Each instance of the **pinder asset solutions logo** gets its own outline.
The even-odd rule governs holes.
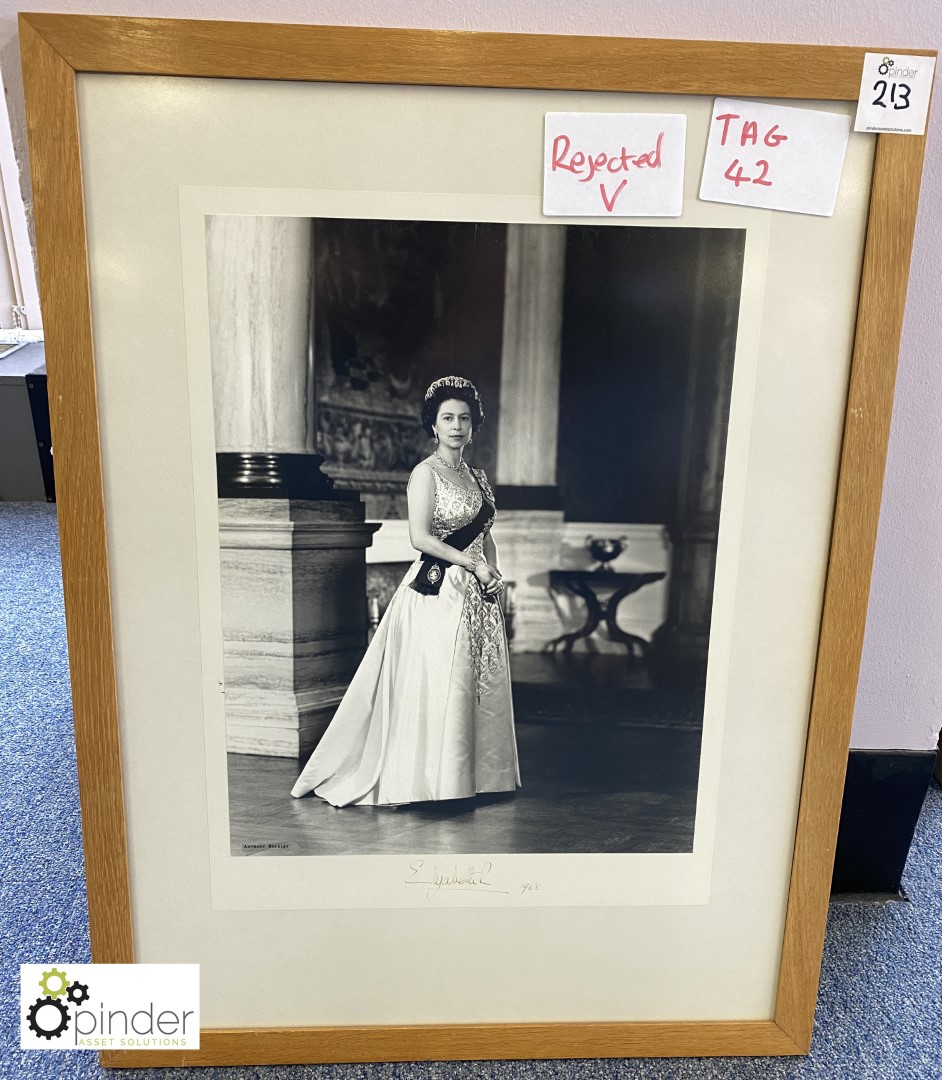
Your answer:
[[[182,964],[143,964],[121,965],[71,964],[67,966],[20,965],[21,1049],[114,1049],[199,1049],[199,966]]]
[[[888,56],[884,55],[878,66],[878,71],[879,75],[890,78],[915,80],[918,76],[919,68],[914,68],[898,66],[896,60]]]

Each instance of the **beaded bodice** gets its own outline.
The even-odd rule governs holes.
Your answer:
[[[483,473],[475,471],[481,487],[469,490],[445,476],[434,467],[429,465],[435,477],[436,488],[431,527],[431,532],[436,538],[441,539],[470,523],[480,511],[484,496],[494,506],[494,494]],[[483,530],[464,550],[476,556],[481,554],[485,538],[493,522],[493,516]]]
[[[461,566],[453,570],[467,579],[461,617],[466,628],[478,702],[486,691],[488,682],[503,667],[505,648],[502,610],[499,602],[486,600],[479,582]],[[469,489],[447,477],[429,463],[435,478],[435,495],[430,532],[440,540],[472,522],[481,510],[484,498],[494,508],[494,493],[482,470],[473,470],[479,486]],[[476,559],[483,556],[484,541],[494,521],[493,513],[480,533],[463,551]]]

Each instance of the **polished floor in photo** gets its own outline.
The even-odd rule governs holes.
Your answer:
[[[232,854],[251,856],[441,853],[672,853],[692,850],[703,703],[703,689],[656,686],[642,665],[629,665],[623,656],[585,654],[569,657],[524,654],[513,657],[514,698],[522,788],[513,793],[398,807],[333,807],[312,795],[296,800],[289,793],[300,769],[293,759],[229,754],[229,781]]]

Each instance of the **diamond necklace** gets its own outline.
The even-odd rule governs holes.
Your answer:
[[[457,466],[453,465],[441,456],[436,449],[433,454],[443,465],[455,472],[461,477],[468,467],[466,463],[462,458]]]

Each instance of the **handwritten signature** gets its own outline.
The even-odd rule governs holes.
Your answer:
[[[424,860],[418,859],[409,864],[410,874],[404,880],[404,884],[426,888],[426,898],[431,899],[441,890],[509,894],[507,890],[499,888],[491,879],[493,864],[487,860],[479,866],[472,865],[460,870],[457,864],[443,872],[436,865],[430,871],[426,868]]]

